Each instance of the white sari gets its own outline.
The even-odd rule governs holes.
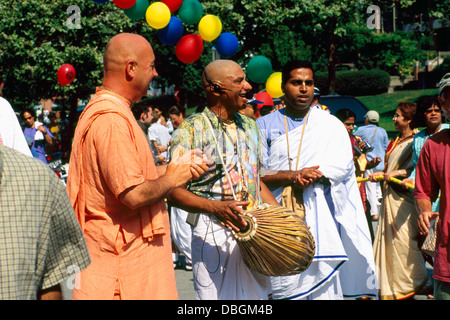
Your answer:
[[[322,287],[335,276],[339,276],[343,297],[352,298],[364,296],[376,298],[378,289],[376,277],[371,238],[356,180],[350,141],[346,130],[338,119],[326,112],[312,108],[306,126],[298,168],[303,168],[320,165],[319,170],[331,181],[331,186],[315,183],[304,190],[303,195],[306,213],[305,221],[314,237],[316,244],[316,252],[311,266],[301,274],[292,276],[271,277],[272,299],[304,299]],[[286,141],[285,134],[272,141],[267,169],[276,171],[289,169]],[[292,163],[296,163],[296,158],[303,125],[289,132],[290,152]],[[280,203],[283,186],[271,191]]]

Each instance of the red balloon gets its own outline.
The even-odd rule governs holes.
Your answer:
[[[135,5],[136,4],[136,0],[113,0],[114,4],[118,7],[122,9],[128,9]]]
[[[161,0],[161,2],[165,3],[169,8],[171,12],[176,12],[174,11],[178,10],[181,5],[183,1],[184,0]]]
[[[182,37],[177,43],[175,52],[177,57],[181,62],[186,63],[192,63],[199,59],[202,53],[203,47],[203,41],[200,35],[196,34],[189,34]]]
[[[263,102],[263,104],[258,104],[258,108],[260,108],[265,105],[275,106],[272,98],[267,92],[263,91],[256,94],[255,94],[254,98],[259,101]]]
[[[58,82],[61,86],[65,86],[71,83],[75,77],[77,75],[73,66],[69,64],[63,64],[59,69],[57,73],[57,78]]]

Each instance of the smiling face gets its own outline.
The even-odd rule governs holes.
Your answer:
[[[303,113],[308,110],[310,106],[313,99],[314,93],[314,80],[313,71],[308,68],[299,68],[291,71],[287,80],[282,86],[285,98],[286,106],[289,112],[294,115],[299,113]]]
[[[395,128],[399,131],[401,131],[408,127],[411,120],[407,120],[404,116],[400,108],[397,108],[397,109],[394,115],[393,120]]]
[[[246,76],[240,66],[236,64],[232,68],[227,76],[222,80],[220,84],[224,89],[221,96],[222,102],[229,110],[240,110],[246,107],[247,99],[239,95],[244,94],[252,89],[252,87],[246,80]]]

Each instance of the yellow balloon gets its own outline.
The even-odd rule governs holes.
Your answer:
[[[165,3],[159,2],[154,2],[147,8],[145,17],[147,22],[152,28],[157,29],[161,29],[165,27],[169,24],[171,16],[171,13],[169,8]]]
[[[212,41],[216,39],[221,33],[222,29],[222,25],[221,21],[217,16],[213,15],[205,15],[200,21],[198,27],[199,33],[203,40],[208,41]]]
[[[280,72],[275,72],[270,75],[266,82],[266,92],[273,98],[278,98],[280,97],[284,94],[281,88],[282,78],[282,73]]]

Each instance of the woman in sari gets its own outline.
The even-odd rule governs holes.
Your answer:
[[[409,176],[413,168],[413,158],[412,149],[413,137],[416,132],[411,126],[411,122],[416,111],[416,105],[408,102],[402,102],[398,106],[393,119],[395,127],[399,134],[396,138],[391,141],[386,151],[385,171],[373,173],[370,178],[374,183],[380,176],[384,179],[382,209],[374,243],[375,262],[377,266],[377,275],[380,287],[379,297],[383,300],[395,300],[411,298],[423,288],[427,282],[428,276],[423,256],[418,246],[419,231],[417,223],[418,213],[416,209],[412,192],[401,185],[391,181],[391,178],[401,179]]]

